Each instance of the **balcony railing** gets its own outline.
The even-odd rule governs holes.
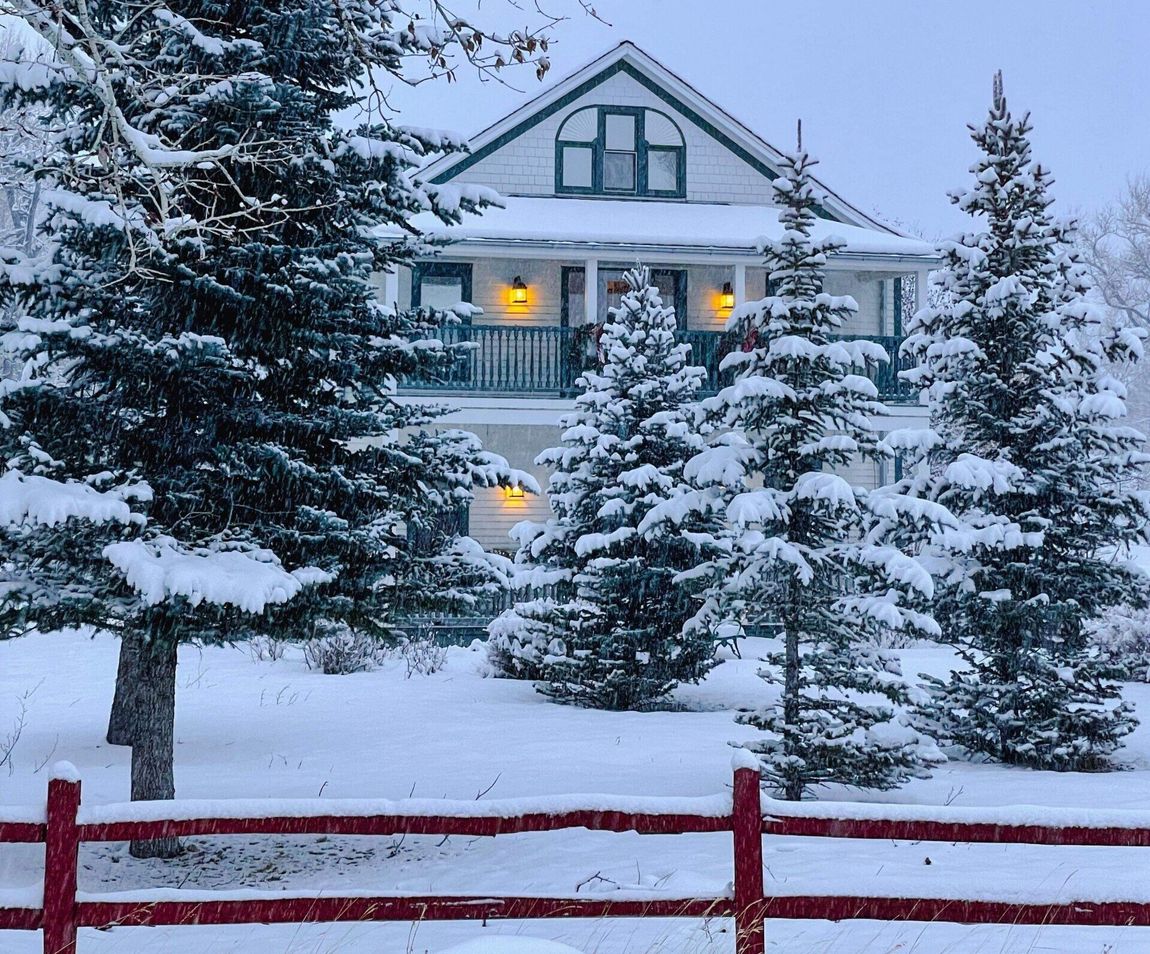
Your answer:
[[[500,324],[496,325],[456,325],[443,327],[438,334],[446,345],[468,345],[452,363],[433,376],[405,382],[404,391],[451,393],[474,393],[563,397],[575,394],[578,376],[597,361],[595,336],[589,329]],[[679,339],[692,347],[692,363],[706,368],[705,393],[713,393],[730,382],[731,374],[718,371],[721,360],[739,343],[736,337],[723,333],[692,330],[679,332]],[[894,336],[847,336],[847,340],[868,340],[882,345],[892,360],[867,368],[884,402],[903,403],[913,400],[913,390],[898,378],[898,373],[911,365],[898,354],[902,339]]]

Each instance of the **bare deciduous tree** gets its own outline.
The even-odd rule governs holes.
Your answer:
[[[1111,312],[1116,321],[1150,331],[1150,173],[1130,178],[1124,193],[1080,227],[1078,242],[1083,259],[1088,266],[1095,292]],[[1144,429],[1150,420],[1150,368],[1136,365],[1115,370],[1131,390],[1129,403],[1131,420]]]
[[[1095,287],[1107,306],[1123,314],[1128,322],[1141,327],[1150,328],[1150,175],[1141,175],[1130,180],[1125,191],[1115,202],[1101,210],[1090,222],[1079,230],[1084,257],[1090,268]]]
[[[0,245],[17,249],[26,254],[34,253],[37,245],[36,225],[40,208],[40,185],[32,171],[48,152],[53,131],[46,125],[42,110],[12,109],[0,110]],[[0,33],[0,64],[44,63],[50,56],[45,49],[22,43],[14,30],[7,29]]]
[[[103,110],[101,133],[83,150],[72,150],[65,166],[52,169],[52,180],[86,185],[88,191],[106,196],[100,213],[120,216],[133,249],[133,273],[146,270],[150,251],[189,235],[202,242],[209,234],[238,240],[313,209],[293,209],[278,201],[259,201],[245,193],[230,171],[293,161],[287,145],[271,142],[256,124],[238,140],[213,149],[188,149],[179,135],[160,135],[140,128],[124,104],[161,99],[170,114],[210,92],[213,83],[225,83],[229,77],[196,73],[174,75],[155,64],[134,60],[123,48],[122,39],[143,21],[203,38],[199,28],[160,0],[128,0],[118,20],[107,22],[95,13],[88,0],[0,0],[0,15],[20,20],[42,43],[36,71],[0,51],[0,67],[23,69],[22,86],[74,82],[80,76]],[[506,67],[523,66],[542,79],[549,69],[549,31],[568,17],[535,7],[531,25],[505,31],[486,30],[439,0],[384,0],[390,21],[406,26],[396,66],[386,76],[412,86],[435,79],[455,80],[460,65],[471,65],[483,78],[502,77]],[[387,110],[386,96],[373,73],[364,74],[362,103],[370,114]],[[7,111],[17,135],[26,140],[34,118],[26,107]],[[21,195],[15,219],[25,227],[28,243],[33,242],[34,222],[23,213],[28,201]],[[220,177],[230,182],[240,207],[220,196]],[[349,36],[357,36],[350,9],[342,10]],[[577,0],[588,16],[599,17],[587,0]],[[356,37],[362,44],[383,43],[380,37]],[[24,179],[39,197],[40,179]],[[0,123],[0,154],[7,155],[3,135],[4,125]],[[518,3],[508,0],[509,6],[528,19]],[[0,238],[0,246],[22,245]],[[8,217],[0,210],[0,229]]]

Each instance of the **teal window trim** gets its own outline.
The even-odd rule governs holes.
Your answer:
[[[585,274],[585,268],[581,266],[561,266],[561,278],[560,289],[561,293],[560,328],[568,328],[572,326],[570,310],[569,289],[569,276],[574,273]]]
[[[570,194],[594,195],[599,193],[597,185],[601,174],[601,152],[598,139],[592,143],[557,139],[555,151],[555,180],[557,193]],[[589,187],[569,186],[563,184],[563,155],[566,147],[586,149],[590,149],[592,153],[592,183]]]
[[[472,304],[473,284],[473,267],[471,263],[437,261],[415,262],[412,269],[411,307],[416,308],[421,307],[421,286],[423,279],[428,277],[459,278],[461,282],[461,293],[462,301]]]
[[[601,194],[616,196],[632,196],[645,194],[645,169],[642,169],[641,154],[644,143],[644,125],[642,108],[609,106],[600,106],[598,113],[598,137],[597,141],[600,146],[599,179],[598,184]],[[611,152],[634,156],[634,166],[633,189],[608,189],[603,179],[606,157]],[[634,120],[634,150],[607,150],[606,145],[606,125],[608,116],[631,116]]]
[[[598,106],[596,139],[589,143],[555,138],[555,191],[557,195],[590,195],[616,197],[629,197],[686,198],[686,153],[685,138],[679,125],[665,113],[645,107]],[[606,150],[606,118],[609,114],[633,116],[635,120],[635,187],[631,189],[607,189],[604,183],[604,169]],[[592,185],[588,187],[565,185],[563,175],[564,149],[569,147],[588,148],[592,149]],[[675,152],[678,156],[676,189],[671,190],[658,190],[649,188],[648,177],[650,152]],[[679,133],[683,146],[648,146],[645,134],[645,116],[648,111],[657,112],[669,120]]]

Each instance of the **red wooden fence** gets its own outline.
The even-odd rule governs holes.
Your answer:
[[[765,954],[764,921],[769,918],[910,920],[1000,924],[1125,925],[1150,926],[1150,903],[1073,901],[1059,904],[1028,904],[950,899],[848,896],[764,896],[762,838],[763,834],[896,840],[1150,847],[1150,825],[1095,827],[997,823],[990,821],[830,817],[836,806],[819,805],[818,814],[762,815],[759,771],[746,762],[736,762],[730,806],[716,814],[595,808],[502,815],[485,810],[439,815],[403,810],[404,803],[394,803],[394,812],[228,817],[229,811],[179,811],[180,802],[150,804],[143,814],[136,808],[88,823],[80,815],[80,783],[73,770],[60,771],[50,780],[45,821],[0,821],[0,843],[41,843],[46,846],[43,907],[0,907],[0,929],[43,930],[43,954],[75,954],[78,927],[92,927],[274,923],[560,918],[565,917],[731,917],[736,923],[736,954]],[[79,843],[183,836],[239,834],[442,835],[490,836],[512,833],[551,831],[578,827],[602,831],[665,834],[729,831],[733,836],[733,891],[728,896],[630,900],[478,896],[265,898],[224,900],[88,901],[76,898]],[[673,809],[708,800],[662,800]],[[644,809],[659,800],[643,800]],[[169,817],[149,817],[158,810]]]

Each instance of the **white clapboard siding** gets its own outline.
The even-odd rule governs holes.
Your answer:
[[[472,303],[483,309],[483,314],[475,319],[476,323],[558,326],[561,314],[561,275],[563,266],[582,266],[584,262],[564,259],[547,260],[520,258],[472,258]],[[844,329],[845,334],[871,334],[890,333],[893,304],[893,280],[888,277],[883,280],[871,273],[833,270],[827,273],[825,288],[829,294],[854,296],[860,311]],[[688,327],[694,330],[723,331],[729,312],[720,308],[719,297],[725,282],[734,282],[734,265],[698,265],[678,266],[672,261],[651,261],[642,263],[655,268],[683,268],[687,274]],[[766,288],[766,271],[759,267],[748,267],[746,271],[746,293],[748,301],[762,299]],[[408,268],[400,268],[398,281],[400,306],[407,307],[411,304],[411,274]],[[528,305],[518,306],[510,304],[510,289],[517,276],[528,286]],[[601,261],[600,268],[626,267],[635,263]],[[445,261],[467,261],[459,256],[444,256]],[[382,284],[382,276],[376,276],[377,283]]]

